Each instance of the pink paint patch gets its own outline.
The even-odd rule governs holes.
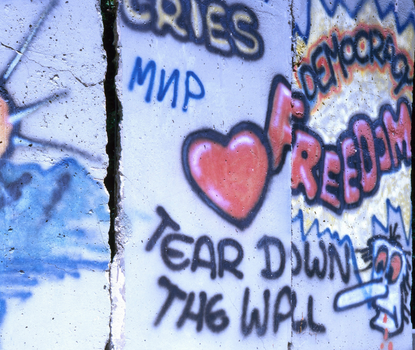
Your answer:
[[[292,98],[291,102],[292,108],[292,114],[298,118],[303,118],[305,109],[304,106],[303,101],[302,101],[299,99]]]

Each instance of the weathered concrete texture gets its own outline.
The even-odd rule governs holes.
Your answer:
[[[9,349],[31,348],[54,349],[103,349],[108,338],[110,306],[106,273],[110,257],[107,243],[109,225],[108,196],[103,185],[107,165],[106,146],[106,122],[103,83],[106,64],[102,44],[102,26],[98,1],[40,1],[32,2],[16,0],[1,3],[0,8],[0,73],[0,142],[0,231],[2,238],[0,297],[0,348]]]

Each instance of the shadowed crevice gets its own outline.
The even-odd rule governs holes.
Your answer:
[[[118,67],[118,60],[116,48],[116,37],[114,33],[116,26],[116,6],[114,0],[101,0],[101,10],[104,27],[103,42],[107,57],[107,70],[104,84],[104,88],[106,100],[106,111],[107,115],[106,126],[108,142],[106,148],[109,159],[109,165],[107,171],[107,175],[104,182],[109,194],[110,223],[109,238],[109,243],[111,251],[111,262],[116,253],[115,231],[114,227],[117,214],[117,188],[116,173],[118,165],[119,133],[120,111],[116,88],[115,79]]]
[[[109,164],[107,170],[107,175],[104,180],[105,185],[109,194],[110,226],[108,236],[108,241],[111,252],[111,264],[117,252],[115,229],[115,220],[117,216],[118,187],[117,183],[117,171],[119,164],[119,148],[120,150],[119,124],[121,120],[121,111],[120,102],[117,95],[116,84],[115,80],[118,68],[117,41],[116,28],[116,14],[117,10],[116,0],[101,0],[101,11],[104,29],[103,34],[103,45],[106,52],[107,60],[107,68],[104,85],[104,90],[106,101],[106,118],[107,143],[106,150],[109,160]],[[110,333],[104,350],[113,350],[111,325],[112,313],[112,306],[111,304]],[[110,287],[110,297],[112,305],[111,290],[111,284]]]

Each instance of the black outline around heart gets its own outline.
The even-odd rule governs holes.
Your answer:
[[[205,129],[194,132],[188,135],[183,143],[182,152],[182,163],[185,175],[192,188],[207,205],[223,218],[240,229],[243,230],[249,226],[257,214],[265,198],[270,178],[272,174],[270,170],[272,167],[272,155],[271,150],[267,136],[266,131],[261,128],[257,125],[251,122],[241,122],[232,128],[226,136],[212,129]],[[193,142],[199,139],[207,139],[219,144],[223,147],[227,147],[233,136],[243,131],[249,131],[255,134],[265,148],[268,159],[268,167],[263,188],[258,200],[247,216],[242,219],[237,219],[228,214],[215,204],[198,185],[192,176],[188,162],[189,149]]]

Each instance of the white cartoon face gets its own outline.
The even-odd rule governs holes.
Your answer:
[[[370,320],[370,327],[384,334],[384,339],[390,338],[401,333],[404,328],[404,323],[409,323],[409,310],[407,306],[410,284],[409,280],[410,262],[408,258],[409,252],[404,250],[402,243],[410,248],[410,241],[404,230],[400,209],[395,209],[388,204],[388,220],[390,224],[384,227],[375,218],[373,228],[374,236],[367,241],[367,248],[360,250],[367,258],[368,267],[372,269],[370,280],[338,292],[334,298],[334,311],[343,311],[366,304],[370,305],[376,312],[375,316]],[[389,227],[389,236],[386,235]]]
[[[393,333],[400,329],[403,325],[402,312],[403,305],[402,296],[402,286],[403,280],[407,273],[405,254],[397,243],[383,238],[378,238],[373,241],[372,248],[373,260],[372,281],[377,280],[385,286],[387,292],[385,297],[373,299],[373,307],[378,311],[376,317],[371,320],[371,325],[378,329],[388,330],[389,333]]]

